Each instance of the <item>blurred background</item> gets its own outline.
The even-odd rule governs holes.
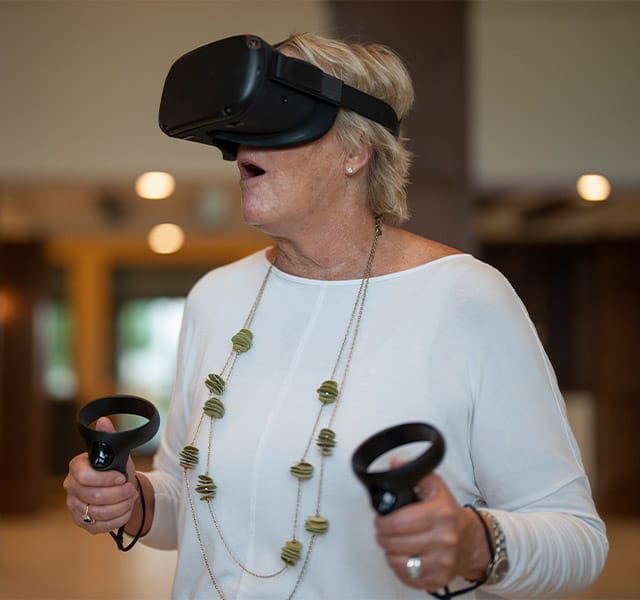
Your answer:
[[[93,538],[72,526],[65,510],[61,484],[69,458],[83,449],[75,428],[75,415],[84,402],[120,391],[152,398],[164,416],[169,401],[182,305],[190,287],[204,272],[266,246],[269,240],[240,223],[236,164],[223,162],[217,149],[164,137],[156,122],[164,77],[175,59],[195,47],[232,34],[252,33],[274,43],[299,30],[388,43],[406,59],[418,93],[415,108],[405,124],[416,157],[409,195],[413,217],[407,228],[474,254],[504,271],[526,304],[557,373],[597,502],[610,530],[611,558],[601,579],[581,598],[640,598],[635,550],[640,542],[640,435],[640,371],[637,356],[640,324],[640,2],[491,1],[421,2],[303,0],[293,1],[3,1],[0,12],[0,598],[169,598],[175,554],[138,547],[129,554],[119,554],[108,537]],[[139,451],[140,466],[148,464],[158,438]]]

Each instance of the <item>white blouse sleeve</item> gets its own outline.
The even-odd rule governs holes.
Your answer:
[[[511,568],[503,581],[492,586],[483,586],[484,591],[512,598],[554,598],[568,595],[591,584],[601,572],[608,550],[604,524],[597,513],[575,439],[567,421],[565,407],[554,373],[524,306],[503,276],[484,264],[480,269],[470,270],[465,278],[465,322],[471,333],[470,363],[473,385],[473,406],[470,427],[471,442],[470,451],[479,497],[475,503],[492,511],[504,530]]]

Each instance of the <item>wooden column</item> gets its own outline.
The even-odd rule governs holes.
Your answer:
[[[466,251],[475,251],[475,241],[472,229],[471,198],[469,183],[467,152],[467,67],[466,62],[467,2],[440,2],[390,1],[368,2],[331,0],[334,34],[340,37],[385,43],[395,49],[407,63],[416,90],[416,103],[405,123],[405,133],[411,140],[410,146],[415,156],[409,192],[410,206],[413,216],[405,228]]]
[[[37,308],[44,295],[45,272],[42,246],[38,243],[0,242],[0,476],[2,483],[0,487],[0,512],[27,512],[39,508],[43,503],[46,490],[46,476],[49,464],[47,453],[47,407],[41,385],[36,327]]]
[[[68,272],[68,295],[74,316],[73,350],[74,362],[78,378],[77,400],[80,406],[99,397],[112,394],[116,391],[112,361],[114,337],[112,333],[115,326],[112,313],[111,265],[106,250],[87,244],[74,253],[67,264]]]
[[[640,470],[637,465],[640,454],[640,371],[639,367],[640,321],[640,241],[631,241],[599,244],[596,253],[596,281],[598,294],[596,324],[597,335],[592,348],[593,361],[597,374],[598,462],[599,506],[606,514],[640,515],[638,500],[640,493]]]

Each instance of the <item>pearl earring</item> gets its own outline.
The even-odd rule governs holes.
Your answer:
[[[349,175],[353,174],[354,171],[353,168],[354,167],[348,166],[346,168],[346,173]]]

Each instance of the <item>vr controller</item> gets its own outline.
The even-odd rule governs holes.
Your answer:
[[[159,413],[153,404],[141,397],[130,395],[115,395],[97,399],[84,406],[78,413],[77,427],[87,446],[89,461],[92,467],[97,470],[116,470],[127,476],[127,463],[131,451],[152,439],[159,427],[160,421]],[[147,419],[146,423],[136,428],[118,432],[101,432],[90,427],[98,418],[116,414],[126,414],[139,416]],[[117,532],[109,532],[122,552],[130,551],[140,537],[145,523],[146,511],[142,488],[138,482],[142,503],[142,518],[138,532],[128,545],[124,546],[124,525],[119,528]]]
[[[84,406],[78,414],[77,427],[86,444],[89,456],[89,461],[95,470],[117,470],[126,475],[126,467],[130,452],[153,438],[159,428],[160,420],[159,414],[156,408],[152,403],[141,397],[130,395],[115,395],[97,399]],[[139,427],[120,432],[100,432],[89,426],[101,417],[116,414],[126,414],[139,416],[149,420]]]
[[[352,467],[357,477],[369,492],[372,506],[381,515],[387,514],[419,499],[414,490],[419,480],[435,470],[443,458],[445,450],[444,438],[436,428],[426,423],[414,422],[390,427],[375,434],[366,440],[357,448],[352,457]],[[413,442],[431,442],[430,446],[416,458],[397,467],[382,471],[375,471],[370,468],[375,460],[389,451]]]

